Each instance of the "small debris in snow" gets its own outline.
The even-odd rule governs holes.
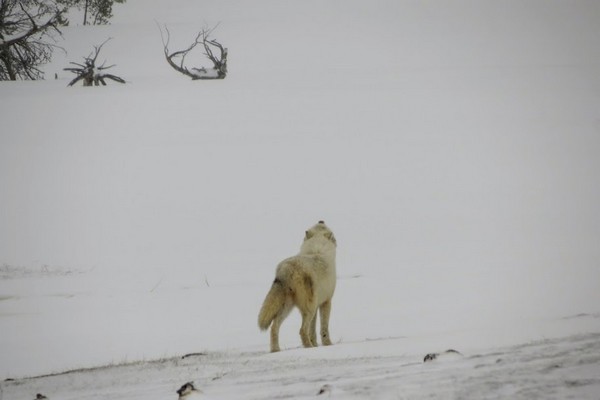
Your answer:
[[[461,356],[463,355],[459,352],[455,350],[451,349],[448,350],[442,353],[430,353],[425,356],[423,362],[428,362],[436,360],[439,357],[443,355],[457,355]]]
[[[185,359],[191,357],[196,357],[205,356],[208,354],[206,353],[199,352],[197,353],[192,353],[186,354],[180,358]]]
[[[328,393],[330,396],[332,391],[332,386],[328,384],[326,384],[322,386],[317,394],[318,395],[324,395],[322,394]]]
[[[181,388],[176,392],[179,396],[179,400],[189,399],[193,399],[200,396],[202,393],[202,391],[196,388],[193,382],[188,382],[181,386]]]

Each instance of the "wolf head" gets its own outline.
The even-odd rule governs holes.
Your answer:
[[[301,253],[307,254],[308,253],[317,253],[324,254],[328,253],[335,254],[337,243],[336,239],[333,233],[322,220],[306,231],[304,240],[301,249]]]
[[[305,232],[305,237],[304,242],[312,239],[321,236],[331,242],[336,246],[337,244],[335,237],[332,231],[325,225],[324,221],[321,220],[315,225]]]

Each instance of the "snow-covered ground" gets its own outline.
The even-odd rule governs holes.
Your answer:
[[[404,353],[412,341],[401,338],[345,343],[318,349],[296,349],[274,354],[257,351],[204,352],[147,362],[135,362],[2,383],[3,399],[27,399],[40,392],[52,399],[177,399],[176,391],[182,384],[193,379],[195,385],[207,399],[261,399],[310,398],[443,399],[597,399],[600,392],[600,378],[597,371],[600,361],[600,334],[594,333],[537,341],[509,347],[491,348],[484,352],[467,355],[441,356],[435,361],[424,363],[419,355]]]
[[[38,391],[53,399],[88,398],[174,398],[181,384],[194,379],[213,398],[298,398],[315,396],[323,384],[333,385],[332,398],[600,398],[600,123],[600,2],[576,0],[442,1],[334,1],[130,0],[116,7],[111,26],[64,28],[66,55],[56,51],[44,82],[0,82],[0,380],[0,400],[32,399]],[[338,283],[331,320],[332,348],[299,349],[299,317],[294,314],[282,325],[280,354],[268,354],[268,335],[257,330],[256,316],[280,260],[298,251],[304,230],[323,218],[338,238]],[[214,36],[229,49],[229,75],[224,81],[192,81],[167,66],[156,21],[169,26],[172,48],[188,46],[199,29],[219,24]],[[128,83],[98,88],[65,87],[72,77],[62,70],[110,37],[101,54]],[[465,356],[422,364],[425,354],[454,348]],[[33,379],[23,378],[107,365],[101,368]],[[200,56],[189,60],[210,67]]]

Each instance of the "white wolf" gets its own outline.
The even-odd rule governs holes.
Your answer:
[[[336,267],[335,262],[337,242],[333,233],[321,220],[307,231],[302,245],[298,255],[284,260],[277,266],[275,279],[264,301],[258,317],[258,325],[261,330],[266,330],[271,326],[270,346],[272,352],[279,351],[279,331],[281,324],[295,306],[299,309],[302,317],[302,324],[300,330],[300,336],[304,347],[312,347],[317,346],[316,330],[316,319],[317,309],[320,309],[320,329],[322,345],[332,345],[328,327],[332,300],[336,284]]]

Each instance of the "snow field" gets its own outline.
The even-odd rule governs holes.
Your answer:
[[[130,1],[116,8],[112,26],[64,28],[66,56],[57,51],[43,82],[2,82],[0,90],[0,379],[15,378],[1,384],[2,399],[31,399],[38,391],[53,398],[169,398],[187,380],[195,380],[214,398],[298,398],[314,396],[323,384],[333,385],[332,398],[597,398],[600,279],[600,186],[598,181],[600,141],[598,46],[600,4],[590,1],[384,1],[237,1]],[[338,240],[338,285],[333,304],[331,328],[334,347],[297,350],[299,319],[294,313],[282,326],[282,354],[268,355],[268,334],[257,331],[256,316],[279,261],[298,252],[304,230],[322,218],[332,227]],[[192,82],[170,70],[163,57],[157,20],[170,27],[173,48],[187,45],[198,29],[220,23],[214,35],[229,48],[229,76],[220,82]],[[95,88],[65,88],[71,77],[61,69],[110,37],[101,54],[129,84]],[[464,359],[422,365],[423,355],[452,348],[462,351]],[[103,365],[109,367],[44,378],[23,378]],[[196,352],[208,355],[182,360],[175,357]]]

